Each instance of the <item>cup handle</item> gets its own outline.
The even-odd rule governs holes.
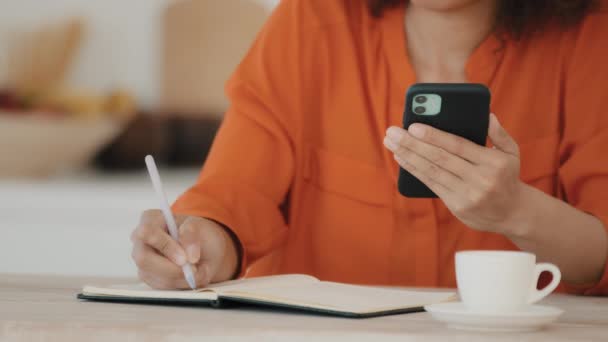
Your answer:
[[[561,280],[561,273],[558,267],[553,264],[547,263],[540,263],[535,266],[535,276],[533,277],[534,281],[532,285],[531,294],[528,301],[528,304],[532,304],[537,302],[547,296],[556,289],[559,284]],[[547,271],[551,273],[553,277],[552,281],[547,286],[540,290],[537,289],[537,284],[541,273]]]

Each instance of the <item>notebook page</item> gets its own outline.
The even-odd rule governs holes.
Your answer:
[[[242,279],[214,284],[204,289],[190,290],[156,290],[143,283],[135,284],[121,284],[102,287],[92,286],[85,286],[82,291],[85,295],[108,296],[143,298],[170,299],[217,300],[217,292],[232,290],[248,291],[252,289],[261,289],[269,287],[278,288],[288,286],[308,284],[320,281],[312,276],[293,274],[290,275],[284,275]]]
[[[129,297],[138,298],[171,299],[213,300],[217,300],[217,294],[211,291],[205,289],[199,290],[186,290],[182,291],[174,290],[159,290],[153,289],[145,284],[140,283],[138,284],[128,284],[114,285],[103,287],[89,286],[85,286],[82,291],[84,295],[107,296]]]
[[[284,304],[355,313],[368,313],[400,309],[421,307],[427,305],[447,301],[454,297],[455,293],[435,292],[423,292],[352,285],[328,282],[318,282],[302,285],[277,288],[266,288],[250,289],[246,292],[238,291],[232,291],[221,294],[223,295],[271,302]]]
[[[224,282],[207,287],[209,289],[221,293],[228,291],[247,291],[272,287],[273,288],[280,288],[288,286],[298,286],[320,282],[317,278],[311,276],[299,274],[287,274],[285,275],[268,276],[262,277],[248,278]]]

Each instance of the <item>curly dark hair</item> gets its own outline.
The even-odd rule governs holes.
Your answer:
[[[499,0],[496,22],[499,31],[509,34],[516,39],[528,34],[539,31],[551,23],[555,23],[559,24],[563,27],[575,24],[581,21],[585,15],[594,9],[597,4],[596,0]],[[381,16],[384,9],[407,2],[407,0],[367,0],[372,14],[377,17]]]

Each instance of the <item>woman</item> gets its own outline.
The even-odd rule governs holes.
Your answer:
[[[454,252],[467,249],[525,250],[559,266],[563,274],[562,291],[589,294],[608,294],[606,263],[608,252],[608,159],[604,150],[608,143],[608,67],[604,60],[608,53],[608,13],[605,1],[449,0],[367,1],[283,0],[226,87],[232,104],[197,184],[180,197],[173,208],[180,222],[181,242],[171,241],[160,213],[148,210],[133,235],[133,254],[141,279],[156,288],[187,288],[179,266],[188,260],[195,265],[199,287],[245,274],[306,273],[328,280],[352,283],[455,287]],[[400,128],[406,88],[416,82],[470,82],[487,84],[493,95],[489,137],[493,147],[481,147],[427,126],[413,126],[407,131]],[[410,199],[397,194],[397,164],[414,174],[439,195],[440,199]]]

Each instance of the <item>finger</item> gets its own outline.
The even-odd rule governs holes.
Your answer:
[[[133,245],[132,257],[139,270],[154,275],[159,278],[172,280],[183,279],[184,277],[181,267],[178,266],[163,256],[158,254],[155,250],[141,242],[138,242]]]
[[[388,130],[384,143],[394,153],[399,154],[402,149],[407,149],[415,153],[434,164],[435,164],[463,179],[472,173],[473,165],[460,157],[450,153],[443,149],[425,142],[414,137],[406,131],[395,127]]]
[[[143,271],[138,269],[138,278],[143,282],[151,287],[155,289],[162,290],[168,290],[176,288],[166,280],[160,278],[148,272]]]
[[[186,261],[186,255],[179,243],[172,239],[171,237],[164,228],[165,227],[164,220],[160,223],[160,221],[150,218],[143,220],[135,231],[132,240],[136,241],[140,241],[148,245],[156,250],[161,254],[165,256],[178,265],[183,265]]]
[[[139,270],[138,275],[139,279],[148,285],[155,289],[162,290],[188,289],[190,288],[186,281],[182,279],[166,279],[162,278],[150,273]]]
[[[433,163],[407,148],[401,147],[395,155],[397,160],[406,163],[409,168],[413,168],[418,172],[424,175],[424,178],[432,181],[452,191],[459,191],[464,186],[462,179],[452,173]]]
[[[492,143],[497,149],[509,154],[519,157],[519,149],[518,145],[514,139],[509,135],[507,131],[503,128],[495,114],[490,114],[489,137]]]
[[[147,271],[139,270],[138,273],[139,279],[156,289],[191,289],[184,277],[173,279],[169,279],[161,277]],[[211,283],[209,273],[204,266],[198,268],[194,266],[192,266],[195,278],[196,288],[202,288],[207,287]]]
[[[160,227],[163,231],[168,231],[168,228],[161,210],[155,209],[151,209],[149,210],[145,210],[142,214],[138,226],[131,234],[131,241],[137,240],[137,229],[138,228],[144,225],[149,225],[155,227]],[[188,216],[180,215],[175,215],[175,220],[178,227]]]
[[[138,225],[131,235],[131,241],[134,242],[139,240],[138,233],[139,235],[139,228],[145,225],[163,227],[164,230],[166,226],[161,210],[153,209],[151,210],[147,210],[143,212],[140,218]]]
[[[198,286],[205,286],[212,282],[214,277],[218,271],[225,254],[225,244],[224,237],[218,231],[224,228],[218,227],[215,222],[198,217],[190,217],[184,221],[180,228],[180,242],[187,252],[189,262],[198,266],[195,275]]]
[[[200,258],[202,235],[201,237],[202,227],[202,219],[192,217],[185,220],[179,228],[180,234],[180,244],[186,252],[187,258],[190,263],[195,264],[199,262]]]
[[[197,266],[197,268],[195,273],[195,277],[197,285],[197,286],[201,287],[205,287],[209,285],[211,282],[213,277],[213,273],[212,273],[210,264],[208,263],[202,263]]]
[[[140,280],[149,286],[155,289],[164,289],[164,286],[160,286],[156,277],[153,276],[149,273],[145,272],[141,270],[138,270],[138,276],[139,280]]]
[[[485,147],[480,146],[462,137],[439,130],[430,126],[417,123],[418,124],[413,124],[408,128],[408,132],[415,137],[425,142],[443,149],[450,153],[458,156],[474,164],[481,164],[484,160]]]
[[[193,271],[196,288],[205,288],[210,284],[212,279],[212,275],[207,264],[200,264],[198,265],[190,265]],[[190,285],[186,281],[184,275],[178,279],[175,280],[174,285],[176,288],[185,289],[191,289]]]
[[[151,274],[145,271],[140,271],[140,279],[143,275],[147,275],[149,280],[155,284],[155,288],[164,289],[184,289],[191,290],[190,284],[186,280],[182,270],[180,278],[171,279],[165,278]],[[196,266],[191,265],[195,279],[195,289],[205,287],[204,282],[198,274]]]
[[[431,178],[427,175],[421,170],[417,168],[407,160],[398,155],[394,155],[395,160],[398,162],[401,167],[413,175],[417,178],[434,192],[438,196],[442,198],[447,197],[451,190],[439,183],[435,180]]]

